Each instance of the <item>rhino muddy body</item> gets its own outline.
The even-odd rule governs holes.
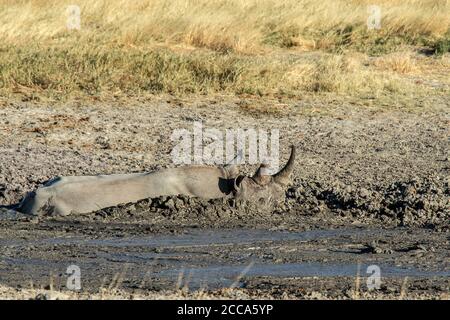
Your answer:
[[[161,170],[154,172],[142,173],[86,176],[58,177],[51,180],[42,187],[28,194],[20,204],[18,209],[21,213],[36,215],[59,215],[82,214],[121,204],[136,202],[143,199],[163,196],[182,195],[207,199],[226,198],[234,193],[239,202],[248,201],[258,203],[262,199],[267,202],[279,201],[285,192],[284,188],[289,182],[289,177],[292,171],[295,157],[295,148],[292,146],[290,158],[284,169],[272,176],[263,176],[263,164],[252,177],[238,176],[239,170],[235,164],[231,164],[221,167],[197,166],[188,166]]]

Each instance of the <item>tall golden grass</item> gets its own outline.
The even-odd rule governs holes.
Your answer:
[[[373,64],[368,57],[404,50],[404,46],[426,46],[445,52],[450,38],[450,0],[436,0],[380,0],[376,1],[382,10],[381,30],[368,30],[366,23],[369,14],[366,7],[374,1],[364,0],[286,0],[282,1],[270,0],[89,0],[68,1],[50,0],[0,0],[0,92],[5,95],[12,93],[60,96],[78,94],[164,92],[176,94],[222,92],[255,94],[259,95],[272,94],[295,96],[301,93],[331,92],[354,95],[372,93],[418,91],[397,74],[412,73],[414,62],[395,55]],[[81,10],[81,30],[67,30],[67,9],[68,4],[77,4]]]
[[[82,38],[101,39],[110,43],[129,45],[138,45],[160,42],[206,47],[215,50],[234,50],[240,52],[252,53],[268,44],[277,44],[283,46],[293,46],[307,44],[308,48],[316,46],[326,48],[338,45],[344,33],[346,41],[357,42],[374,36],[379,39],[400,37],[412,41],[418,41],[420,37],[440,38],[448,32],[450,25],[450,1],[444,0],[381,0],[375,1],[382,11],[381,29],[372,33],[367,30],[366,24],[369,14],[366,6],[375,2],[367,0],[326,0],[322,1],[308,0],[147,0],[86,0],[70,1],[48,0],[1,0],[0,5],[0,35],[3,41],[14,44],[38,40],[47,43],[60,43],[72,36],[66,29],[66,9],[69,4],[75,3],[81,8],[81,30],[77,36]]]

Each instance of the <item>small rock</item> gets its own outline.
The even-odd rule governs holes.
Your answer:
[[[45,293],[39,293],[39,295],[38,293],[34,299],[35,300],[50,300],[50,298],[49,294]]]
[[[360,192],[360,196],[364,198],[366,198],[370,196],[370,194],[369,190],[365,189],[366,188],[361,188]]]

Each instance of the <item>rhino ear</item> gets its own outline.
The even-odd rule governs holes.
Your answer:
[[[239,175],[235,178],[234,179],[233,183],[234,187],[234,191],[236,192],[239,192],[241,189],[241,185],[245,178],[246,180],[246,177],[244,176]]]
[[[238,176],[239,174],[239,169],[238,165],[228,165],[224,166],[224,168],[227,173],[228,178],[234,178]]]
[[[242,161],[242,150],[239,150],[237,155],[227,164],[224,167],[224,168],[227,172],[229,178],[233,178],[238,176],[239,174],[239,165]]]
[[[264,185],[271,181],[271,176],[266,173],[268,166],[269,165],[262,163],[264,164],[261,164],[255,173],[252,177],[252,179],[260,185]]]

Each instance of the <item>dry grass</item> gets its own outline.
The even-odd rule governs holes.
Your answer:
[[[380,69],[380,70],[391,71],[399,73],[404,74],[412,73],[418,71],[415,60],[411,56],[410,54],[406,53],[394,53],[380,57],[375,60],[374,65]]]
[[[82,292],[35,289],[17,289],[0,285],[0,300],[28,300],[32,299],[61,300],[187,300],[208,300],[217,299],[226,300],[230,299],[239,300],[243,299],[247,300],[252,299],[276,299],[293,300],[298,299],[309,300],[352,299],[373,300],[377,299],[388,300],[399,300],[403,299],[414,300],[449,300],[448,293],[425,294],[415,293],[410,293],[405,290],[400,294],[387,294],[375,291],[369,292],[366,291],[361,293],[356,297],[343,295],[338,298],[328,296],[326,292],[313,291],[306,293],[300,297],[295,295],[285,294],[281,296],[272,296],[270,292],[254,290],[250,291],[245,289],[227,288],[212,291],[202,290],[193,290],[195,291],[182,290],[148,291],[146,292],[134,293],[118,289],[103,289],[95,293]]]
[[[429,94],[425,87],[403,76],[419,70],[411,53],[403,54],[404,46],[426,46],[437,51],[446,51],[450,24],[450,1],[377,1],[382,10],[381,30],[367,30],[367,5],[373,2],[363,0],[341,1],[286,0],[282,2],[271,0],[137,0],[133,1],[117,0],[76,1],[81,9],[81,30],[67,30],[66,7],[73,1],[40,0],[22,1],[0,0],[0,94],[8,96],[21,95],[31,99],[44,96],[58,99],[85,96],[141,95],[147,93],[167,93],[176,95],[197,94],[247,94],[259,96],[298,97],[308,94],[329,93],[354,96],[367,96]],[[374,62],[369,59],[372,55],[382,55]],[[439,58],[431,57],[437,66]]]
[[[371,37],[380,40],[401,37],[407,42],[416,42],[421,38],[440,39],[448,32],[450,24],[450,2],[445,0],[411,1],[385,0],[376,2],[382,9],[382,28],[374,33],[367,29],[366,24],[368,16],[367,6],[374,1],[355,0],[351,1],[337,0],[330,0],[318,2],[313,0],[286,0],[281,2],[273,0],[136,0],[131,2],[124,0],[78,0],[77,4],[81,10],[81,29],[77,36],[84,40],[89,39],[101,39],[106,42],[127,45],[143,45],[154,41],[205,47],[218,51],[230,50],[251,53],[258,49],[263,49],[265,43],[271,43],[285,47],[294,46],[316,47],[329,49],[345,42],[349,45],[360,44],[366,40],[370,42]],[[0,20],[2,24],[0,28],[3,40],[13,44],[26,43],[37,40],[45,42],[65,42],[72,36],[66,29],[66,7],[74,1],[42,0],[21,1],[4,0],[0,2]]]

